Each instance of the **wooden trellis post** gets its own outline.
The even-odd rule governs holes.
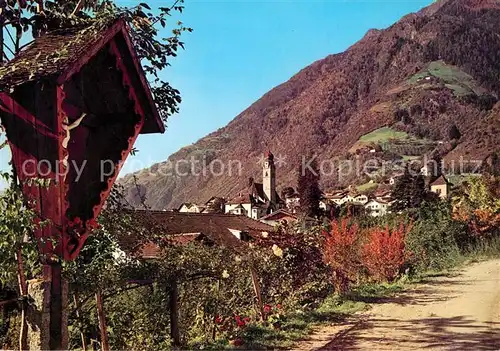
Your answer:
[[[81,322],[81,317],[79,309],[80,309],[79,295],[78,292],[75,292],[73,296],[73,300],[75,305],[76,312],[76,316],[79,322],[80,320]],[[83,331],[80,331],[81,340],[82,344],[82,350],[85,351],[86,351],[87,348],[85,334],[84,335]]]
[[[253,266],[250,267],[252,281],[254,290],[256,296],[257,302],[257,309],[260,314],[262,322],[263,320],[264,322],[266,318],[264,309],[263,304],[261,290],[260,284],[258,278],[257,272]]]
[[[181,343],[179,324],[179,319],[178,302],[179,294],[177,278],[176,280],[175,278],[171,280],[171,285],[169,291],[169,301],[171,333],[170,332],[173,343],[173,346],[179,347]]]

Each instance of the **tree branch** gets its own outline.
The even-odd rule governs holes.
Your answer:
[[[7,49],[14,57],[15,55],[15,54],[13,50],[4,43],[3,47]]]
[[[75,16],[78,12],[80,12],[85,5],[85,0],[80,0],[73,11],[70,16],[71,17]]]
[[[5,29],[9,37],[12,42],[13,45],[15,45],[15,41],[13,37],[10,32],[9,28],[6,26],[5,25]]]
[[[151,23],[151,26],[153,26],[159,21],[163,18],[164,18],[164,13],[162,13],[155,21]],[[169,9],[170,11],[182,0],[176,0]]]
[[[103,300],[109,298],[126,291],[131,290],[149,285],[153,284],[153,281],[147,280],[142,282],[144,283],[142,284],[137,283],[137,285],[130,286],[120,289],[116,290],[105,295],[103,295]],[[79,303],[79,307],[72,310],[70,314],[70,319],[76,312],[80,312],[86,303],[90,300],[96,295],[92,294],[84,299]]]

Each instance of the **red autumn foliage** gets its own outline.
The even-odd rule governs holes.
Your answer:
[[[330,232],[324,232],[325,240],[323,250],[323,259],[326,264],[330,266],[333,271],[332,281],[336,290],[340,293],[344,293],[348,291],[349,287],[357,278],[360,266],[358,241],[360,231],[359,227],[356,223],[352,223],[350,218],[342,218],[340,222],[336,220],[332,221],[331,226],[332,228]]]
[[[374,228],[369,231],[369,235],[370,241],[363,246],[362,258],[362,262],[372,276],[378,281],[391,281],[395,279],[409,254],[405,249],[405,235],[411,230],[411,226],[406,226],[402,223],[400,226],[391,230],[387,225],[386,228]]]
[[[467,223],[468,227],[471,234],[476,237],[482,238],[493,235],[500,226],[500,214],[495,212],[490,209],[472,209],[474,210],[457,208],[455,210],[453,218],[457,220],[462,222]]]

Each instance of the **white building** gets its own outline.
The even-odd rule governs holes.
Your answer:
[[[389,185],[393,186],[402,175],[403,177],[403,174],[398,174],[391,176],[389,180]]]
[[[371,200],[365,204],[365,208],[370,215],[374,217],[382,216],[388,213],[389,213],[389,208],[391,204],[392,203],[379,199],[373,199]]]
[[[358,203],[364,205],[369,201],[368,196],[363,194],[358,194],[358,195],[354,197],[355,201],[355,203]]]
[[[184,203],[178,208],[178,212],[185,213],[202,213],[205,211],[206,207],[206,206],[189,203]]]
[[[359,204],[363,205],[367,203],[369,199],[367,195],[353,192],[344,191],[340,191],[332,194],[325,194],[323,202],[325,202],[325,207],[328,202],[336,204],[338,207],[346,203],[350,203]]]
[[[238,195],[226,203],[225,208],[225,212],[231,214],[245,215],[254,219],[258,219],[283,207],[284,203],[278,195],[276,191],[276,172],[273,154],[269,152],[263,166],[263,183],[256,183],[253,178],[250,178],[247,188],[240,191]]]
[[[285,203],[286,207],[290,212],[295,213],[297,208],[301,207],[300,206],[300,198],[298,194],[296,193],[286,197],[285,199]]]
[[[345,191],[340,191],[342,192],[337,192],[328,196],[329,199],[337,205],[340,206],[344,204],[347,200],[347,192]]]

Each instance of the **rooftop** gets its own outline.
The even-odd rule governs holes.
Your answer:
[[[434,182],[431,183],[431,187],[432,186],[448,185],[449,184],[448,180],[442,175],[441,176],[437,178]]]
[[[137,224],[150,229],[151,233],[154,237],[170,239],[181,244],[185,244],[194,240],[204,238],[218,245],[229,247],[238,250],[244,248],[244,243],[233,234],[231,230],[247,233],[251,239],[256,239],[263,240],[264,236],[262,232],[269,233],[273,231],[273,227],[245,216],[240,215],[222,214],[192,213],[186,213],[159,211],[132,210],[128,212]],[[121,245],[125,251],[137,251],[142,252],[147,249],[150,253],[156,250],[158,254],[160,250],[157,245],[148,240],[137,237],[124,236],[121,239]]]

